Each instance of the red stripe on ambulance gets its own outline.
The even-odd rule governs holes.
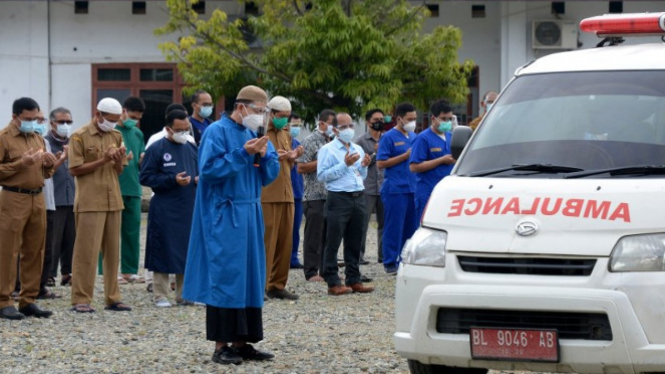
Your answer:
[[[626,222],[631,222],[628,203],[623,202],[615,203],[607,201],[542,197],[537,197],[529,204],[523,205],[518,197],[508,198],[498,197],[500,198],[482,198],[459,199],[452,200],[447,217],[453,217],[483,215],[541,215],[548,216],[561,215],[569,217],[579,217],[614,221],[619,220]]]

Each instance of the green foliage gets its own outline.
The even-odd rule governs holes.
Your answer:
[[[259,85],[274,95],[282,95],[291,99],[295,110],[310,121],[324,108],[346,111],[360,117],[366,110],[377,107],[389,112],[399,102],[408,101],[425,110],[431,101],[444,97],[456,103],[465,101],[468,93],[466,81],[473,65],[469,60],[459,65],[457,51],[461,44],[461,32],[458,28],[439,26],[427,35],[420,30],[428,11],[422,6],[414,7],[404,0],[253,0],[262,12],[260,16],[230,20],[222,10],[215,9],[208,20],[201,20],[190,4],[198,0],[167,0],[170,17],[166,25],[155,31],[159,35],[177,33],[182,36],[176,41],[161,43],[160,48],[170,61],[177,61],[179,71],[191,88],[204,88],[216,97],[225,96],[233,97],[241,87],[247,84]],[[261,48],[250,48],[244,35],[249,29],[260,40]]]

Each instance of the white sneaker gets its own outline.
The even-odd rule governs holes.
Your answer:
[[[172,304],[167,300],[160,300],[156,302],[155,301],[155,306],[159,308],[168,308],[172,306]]]

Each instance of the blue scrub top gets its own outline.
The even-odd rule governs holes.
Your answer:
[[[435,159],[446,155],[451,154],[450,143],[452,132],[445,132],[446,141],[429,128],[419,134],[413,145],[409,163],[420,163],[426,161]],[[422,197],[427,200],[438,182],[450,174],[455,164],[449,165],[440,165],[424,173],[414,173],[416,178],[416,187],[415,191],[416,197]]]
[[[191,124],[192,124],[194,136],[197,145],[199,145],[204,131],[209,127],[212,122],[209,118],[204,118],[204,122],[200,122],[192,116],[190,116],[189,119]]]
[[[297,172],[297,163],[295,163],[291,169],[291,177],[293,194],[295,200],[301,200],[303,197],[304,189],[303,176]],[[294,138],[292,138],[292,149],[296,149],[301,143]]]
[[[416,183],[414,174],[409,169],[409,160],[404,161],[384,170],[384,182],[381,188],[381,193],[393,194],[410,193],[414,193]],[[417,137],[416,133],[410,132],[408,138],[395,128],[387,132],[381,137],[376,158],[379,161],[384,161],[403,154],[410,148]]]

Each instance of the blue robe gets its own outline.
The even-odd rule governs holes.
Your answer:
[[[190,143],[176,144],[163,137],[146,150],[139,177],[140,184],[150,187],[154,193],[149,208],[146,247],[145,267],[151,271],[170,274],[184,274],[188,248],[192,218],[196,193],[196,185],[193,180],[198,174],[197,147]],[[176,175],[181,172],[186,172],[192,179],[188,186],[179,186],[175,179]]]
[[[262,308],[266,280],[264,238],[264,227],[261,205],[261,187],[269,184],[277,177],[280,166],[274,146],[269,141],[267,154],[261,158],[260,167],[253,167],[254,156],[245,152],[244,145],[248,140],[257,137],[255,133],[225,116],[220,120],[210,125],[203,134],[199,152],[199,176],[184,283],[183,298],[220,308]]]

